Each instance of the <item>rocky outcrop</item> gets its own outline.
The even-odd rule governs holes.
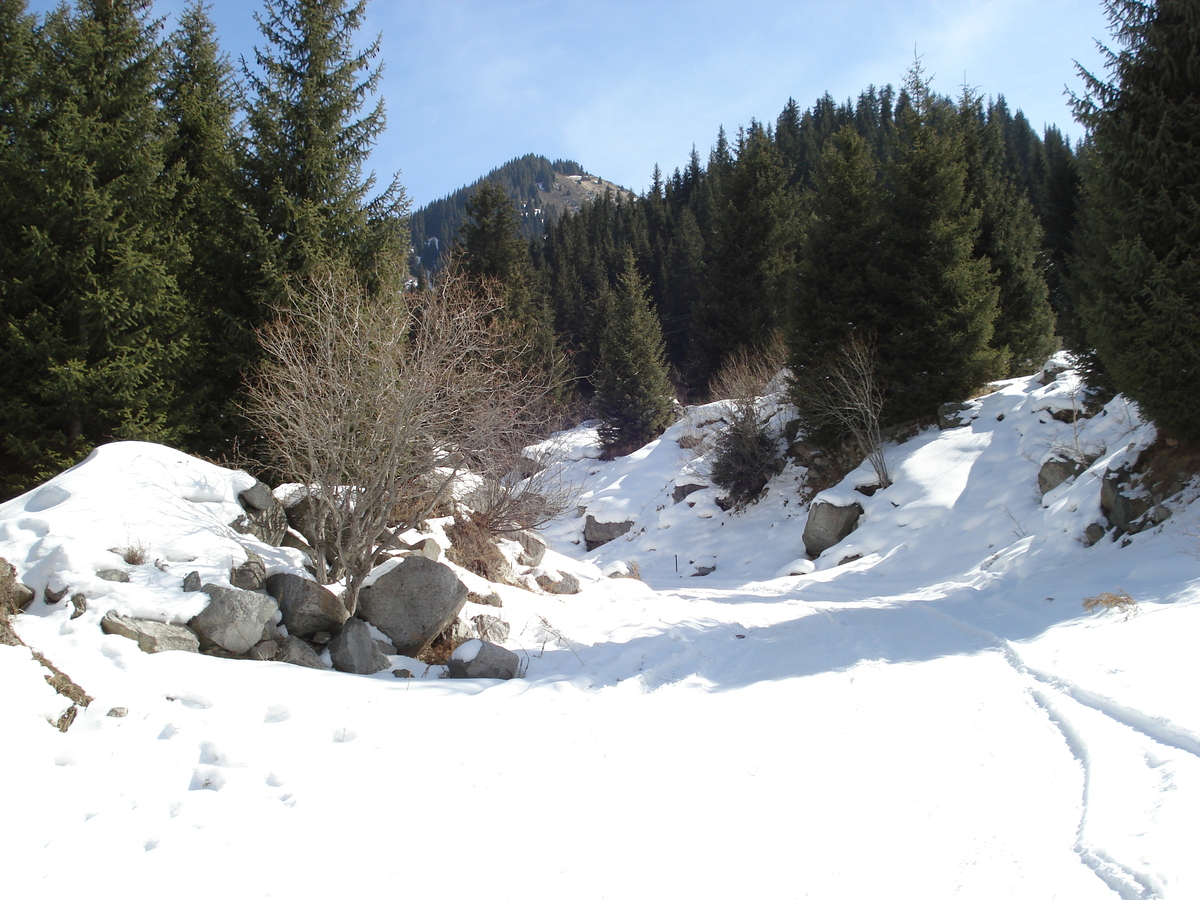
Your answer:
[[[633,525],[633,521],[619,522],[598,522],[593,516],[588,515],[585,522],[584,535],[586,549],[590,551],[628,533]]]
[[[261,557],[251,550],[247,550],[247,561],[237,566],[231,567],[229,579],[232,586],[243,590],[252,591],[260,590],[264,587],[266,576],[266,569],[265,564]]]
[[[478,637],[484,641],[500,644],[508,640],[510,633],[510,627],[508,623],[494,616],[479,614],[470,619]]]
[[[570,573],[556,572],[548,574],[539,574],[536,579],[539,587],[551,594],[578,594],[581,590],[581,586],[577,577]]]
[[[285,638],[278,638],[261,642],[248,652],[247,657],[251,659],[280,662],[305,667],[323,670],[327,668],[317,653],[308,643],[298,637],[289,635]]]
[[[338,671],[354,674],[369,675],[390,668],[390,662],[381,650],[372,636],[368,624],[360,618],[350,618],[345,623],[340,634],[331,641],[328,648],[333,666]]]
[[[202,650],[217,648],[236,655],[244,654],[262,640],[265,627],[274,617],[279,607],[271,597],[253,592],[206,583],[201,589],[211,597],[211,601],[201,613],[190,620],[187,626],[198,635]]]
[[[939,429],[944,430],[965,426],[978,417],[980,405],[977,401],[952,402],[940,404],[937,411]]]
[[[381,630],[393,643],[400,654],[415,657],[425,650],[455,619],[467,600],[468,589],[451,567],[415,554],[403,559],[359,593],[358,615]]]
[[[510,679],[519,675],[520,659],[515,653],[490,642],[482,640],[472,640],[463,644],[453,652],[448,662],[449,675],[453,678],[477,678]]]
[[[1043,496],[1084,470],[1085,466],[1077,461],[1055,457],[1048,460],[1041,466],[1038,475],[1038,486],[1040,492]]]
[[[282,614],[282,623],[291,635],[307,638],[322,631],[332,635],[339,633],[349,614],[341,600],[325,587],[312,580],[289,573],[271,575],[266,581],[266,588],[269,594],[276,599]]]
[[[173,625],[151,620],[126,617],[110,611],[101,619],[101,628],[107,634],[116,635],[136,641],[140,649],[148,654],[170,651],[199,652],[200,646],[197,635],[184,626]]]
[[[263,542],[272,546],[279,546],[288,528],[286,512],[267,486],[261,482],[256,481],[254,485],[239,495],[239,501],[246,513],[231,524],[236,531],[253,535]]]
[[[856,503],[846,506],[837,506],[824,501],[816,501],[811,505],[803,536],[805,548],[810,557],[815,558],[827,549],[837,544],[854,530],[863,511],[861,506]]]
[[[521,545],[522,549],[517,561],[519,565],[530,567],[536,567],[540,565],[544,558],[547,548],[545,541],[535,533],[527,530],[522,530],[516,533],[516,538]]]

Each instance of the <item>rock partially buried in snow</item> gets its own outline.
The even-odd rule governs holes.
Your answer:
[[[798,576],[810,574],[814,572],[816,568],[815,564],[812,560],[805,558],[799,558],[789,563],[776,572],[775,578],[781,577]]]
[[[846,506],[836,506],[825,501],[816,501],[811,505],[803,536],[803,542],[810,557],[815,558],[827,549],[837,544],[854,530],[863,511],[862,507],[856,503]]]
[[[265,626],[272,620],[278,610],[278,605],[273,599],[262,594],[207,583],[201,589],[213,599],[203,611],[188,622],[188,626],[199,636],[201,649],[209,649],[216,647],[237,654],[244,654],[261,641]]]
[[[518,676],[520,660],[517,654],[490,642],[481,640],[470,640],[455,650],[448,662],[449,675],[453,678],[489,678],[506,680]]]
[[[577,577],[570,573],[556,572],[551,574],[539,574],[536,579],[537,583],[543,590],[553,594],[578,594],[581,590],[581,586]]]
[[[584,535],[586,549],[590,551],[628,533],[633,525],[633,521],[613,522],[599,522],[592,515],[588,515],[585,522]]]
[[[545,555],[547,546],[544,540],[536,534],[527,530],[517,532],[516,537],[522,547],[522,551],[517,560],[520,565],[528,567],[536,567],[540,565]]]
[[[152,653],[171,651],[199,652],[200,644],[196,634],[182,626],[168,624],[152,620],[129,618],[110,611],[101,619],[101,628],[106,633],[134,640],[143,652]]]

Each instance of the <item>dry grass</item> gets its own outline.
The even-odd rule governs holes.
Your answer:
[[[1090,612],[1098,609],[1105,610],[1113,610],[1126,613],[1126,619],[1138,613],[1138,604],[1128,593],[1122,590],[1114,592],[1105,592],[1082,600],[1083,609]]]
[[[455,523],[446,528],[446,534],[452,543],[446,554],[450,561],[492,582],[505,583],[510,564],[496,544],[487,526],[469,514],[456,516]]]
[[[119,548],[110,548],[110,551],[118,555],[129,565],[138,566],[146,564],[149,560],[149,548],[144,542],[136,541],[125,547]]]

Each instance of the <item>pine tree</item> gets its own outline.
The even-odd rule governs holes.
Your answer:
[[[111,439],[178,440],[189,417],[189,404],[178,387],[189,349],[189,319],[175,279],[186,259],[174,232],[174,181],[164,166],[169,129],[155,95],[162,69],[148,0],[82,0],[73,13],[62,7],[46,19],[30,84],[36,113],[7,137],[11,179],[3,188],[5,214],[18,207],[21,226],[4,252],[0,286],[0,423],[5,491],[15,491],[80,459],[97,444]]]
[[[974,254],[989,261],[997,285],[999,306],[991,345],[1007,358],[1007,374],[1015,376],[1035,372],[1055,349],[1054,314],[1048,302],[1048,291],[1040,263],[1042,232],[1028,197],[1003,170],[1003,150],[999,122],[993,117],[985,119],[980,98],[972,91],[965,89],[959,103],[959,121],[967,162],[966,187],[969,201],[979,211],[979,229]]]
[[[359,118],[359,113],[377,87],[381,69],[370,64],[379,51],[379,38],[357,52],[352,43],[364,17],[365,0],[265,0],[266,12],[255,17],[267,45],[255,49],[256,71],[244,65],[244,74],[254,94],[247,116],[250,153],[244,165],[250,178],[252,205],[272,252],[265,263],[277,278],[309,271],[315,263],[336,258],[347,260],[364,275],[388,257],[403,259],[407,242],[406,226],[407,200],[397,178],[379,195],[371,197],[375,176],[362,174],[370,148],[385,126],[382,100]]]
[[[185,384],[197,412],[189,444],[195,450],[216,455],[226,450],[239,422],[240,389],[260,350],[254,329],[263,319],[255,289],[258,277],[249,260],[263,258],[257,230],[240,200],[236,119],[238,108],[232,67],[217,45],[214,28],[200,0],[195,0],[185,10],[167,45],[167,69],[162,89],[163,106],[174,127],[165,158],[178,183],[174,206],[179,217],[177,231],[190,249],[191,262],[179,275],[180,288],[197,318],[195,359],[185,376]]]
[[[988,259],[977,257],[979,218],[966,189],[967,163],[961,133],[954,127],[952,106],[930,93],[918,63],[905,80],[909,102],[900,104],[891,157],[884,170],[889,189],[883,206],[884,234],[879,256],[881,320],[877,350],[880,377],[888,392],[885,419],[895,422],[930,415],[940,402],[964,398],[1002,372],[1003,354],[990,346],[997,312],[998,292]]]
[[[763,341],[782,324],[789,279],[794,270],[798,239],[796,194],[787,188],[788,176],[765,129],[756,123],[739,137],[736,163],[723,178],[722,194],[714,222],[714,245],[709,264],[709,276],[705,296],[693,311],[690,382],[693,388],[704,388],[730,351]]]
[[[1085,162],[1080,237],[1073,266],[1074,294],[1087,336],[1117,389],[1135,399],[1143,411],[1166,433],[1182,440],[1200,440],[1200,158],[1195,151],[1196,134],[1200,134],[1200,5],[1192,0],[1109,0],[1106,4],[1121,51],[1108,51],[1109,83],[1084,72],[1089,94],[1076,102],[1077,116],[1091,128],[1091,149]]]
[[[645,284],[637,273],[632,253],[627,253],[616,287],[605,291],[600,297],[599,362],[595,379],[595,407],[603,423],[600,430],[601,441],[608,450],[616,454],[630,452],[658,436],[671,420],[672,410],[671,387],[667,377],[662,334],[656,317],[649,306]]]

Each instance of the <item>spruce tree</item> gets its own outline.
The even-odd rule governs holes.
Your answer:
[[[1136,400],[1143,411],[1166,433],[1182,440],[1200,440],[1200,156],[1194,146],[1200,130],[1200,5],[1192,0],[1110,0],[1106,4],[1121,50],[1108,52],[1109,82],[1084,72],[1089,95],[1076,101],[1077,116],[1091,128],[1091,148],[1084,165],[1081,225],[1073,271],[1075,300],[1088,338],[1116,388]]]
[[[967,164],[966,187],[969,201],[979,212],[979,227],[975,250],[976,256],[988,260],[998,288],[998,309],[991,345],[1006,357],[1007,375],[1026,375],[1038,369],[1055,349],[1055,318],[1048,301],[1048,292],[1041,264],[1042,231],[1029,198],[1003,170],[1003,149],[999,121],[994,117],[985,118],[978,94],[965,88],[959,103],[959,121]]]
[[[931,415],[940,402],[962,399],[1003,372],[1003,353],[990,347],[998,303],[998,291],[989,261],[976,255],[980,219],[966,188],[967,164],[962,136],[954,126],[954,108],[930,92],[918,63],[909,73],[904,90],[909,101],[899,104],[890,157],[883,170],[888,189],[883,204],[883,236],[877,262],[880,323],[876,337],[878,373],[887,393],[885,421],[894,422]]]
[[[174,181],[164,164],[170,129],[155,95],[162,68],[148,0],[81,0],[74,11],[62,7],[46,19],[30,84],[33,114],[8,136],[9,177],[2,189],[5,218],[16,209],[20,227],[9,232],[0,280],[0,429],[3,437],[4,492],[20,489],[79,460],[97,444],[114,438],[175,442],[186,429],[190,405],[180,389],[180,376],[188,359],[190,323],[175,277],[187,259],[174,230]]]
[[[191,262],[179,275],[180,288],[196,316],[194,363],[185,374],[185,385],[195,405],[196,417],[188,443],[195,450],[219,456],[236,433],[241,386],[260,352],[254,328],[263,320],[255,289],[257,275],[250,262],[263,256],[258,232],[240,199],[237,151],[239,136],[235,123],[238,107],[232,67],[217,45],[214,28],[200,0],[195,0],[185,10],[167,45],[167,69],[162,89],[163,106],[174,127],[165,158],[178,183],[174,206],[179,218],[177,230],[190,249]]]
[[[335,258],[347,261],[365,276],[385,259],[405,256],[407,199],[397,178],[381,193],[372,197],[375,175],[363,172],[370,148],[385,126],[382,99],[363,115],[359,114],[377,87],[381,71],[371,63],[380,50],[378,38],[361,51],[354,50],[353,39],[364,18],[365,0],[265,0],[265,13],[255,15],[266,45],[255,48],[256,70],[243,63],[243,73],[253,93],[247,116],[249,155],[245,162],[252,205],[271,251],[264,263],[276,279],[309,272],[316,263]]]
[[[626,253],[620,276],[614,288],[604,291],[599,301],[599,327],[598,369],[594,377],[596,391],[593,403],[602,422],[600,438],[607,451],[618,454],[630,452],[657,437],[671,421],[672,411],[671,387],[667,375],[662,334],[657,318],[649,306],[645,284],[637,273],[632,253]]]

